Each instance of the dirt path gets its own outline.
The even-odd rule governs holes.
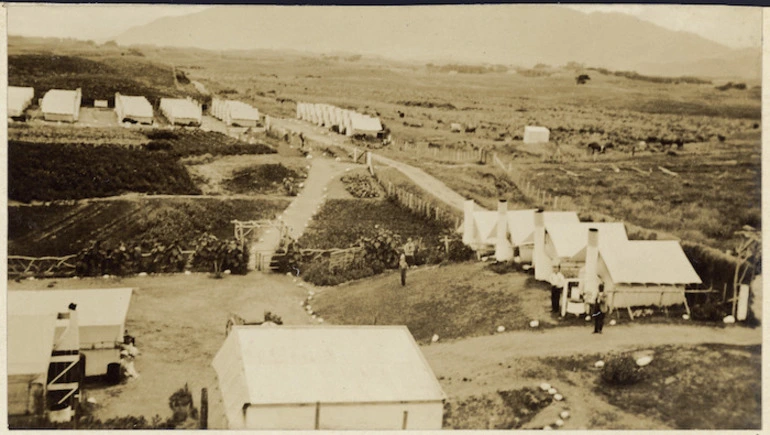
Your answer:
[[[528,357],[565,356],[581,354],[603,353],[628,349],[666,345],[684,345],[704,343],[717,343],[741,345],[762,344],[761,330],[738,327],[719,328],[715,327],[679,325],[637,325],[607,326],[601,335],[591,333],[591,326],[584,327],[567,327],[537,331],[518,331],[488,336],[475,337],[457,341],[435,344],[423,347],[423,353],[437,372],[479,368],[489,364],[496,365],[501,361],[511,357]]]
[[[374,163],[379,163],[393,167],[397,169],[427,191],[450,206],[462,211],[466,199],[448,187],[444,183],[420,169],[410,165],[373,153],[372,158]],[[344,136],[329,132],[319,127],[294,119],[284,119],[276,118],[271,121],[277,126],[296,132],[301,132],[307,139],[327,145],[338,146],[351,151],[353,147]]]
[[[606,402],[585,385],[592,384],[578,374],[562,369],[555,377],[553,370],[544,370],[541,357],[599,354],[664,345],[692,345],[704,343],[718,343],[740,345],[762,344],[762,330],[739,327],[713,328],[704,326],[674,325],[630,325],[607,327],[602,335],[591,334],[592,328],[588,324],[584,327],[568,327],[535,331],[517,331],[489,336],[474,337],[450,342],[421,346],[422,351],[450,400],[461,400],[466,397],[494,393],[498,390],[532,388],[546,382],[557,388],[566,400],[562,402],[555,402],[539,412],[523,429],[539,429],[556,421],[562,411],[569,410],[571,417],[564,421],[564,429],[587,429],[598,427],[616,429],[667,429],[665,423],[647,417],[630,414]]]
[[[288,228],[289,234],[292,238],[297,239],[301,236],[313,217],[319,210],[327,196],[327,185],[347,169],[352,164],[336,162],[332,160],[321,158],[314,158],[307,178],[304,182],[304,188],[278,219],[282,220]],[[265,230],[258,241],[250,247],[250,270],[255,270],[258,259],[260,253],[269,256],[279,245],[281,237],[280,232],[275,228]],[[264,258],[262,262],[269,262],[269,258]]]

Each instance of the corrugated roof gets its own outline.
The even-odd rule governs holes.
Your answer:
[[[585,250],[588,240],[588,230],[591,228],[597,228],[599,233],[598,238],[600,248],[629,241],[628,239],[624,224],[620,222],[604,223],[584,222],[582,223],[554,223],[546,224],[546,229],[550,243],[554,250],[554,254],[559,258],[582,259],[585,255]]]
[[[153,117],[154,112],[152,106],[146,98],[142,96],[127,96],[121,95],[120,97],[123,107],[123,116],[149,117]]]
[[[228,406],[241,408],[245,403],[237,404],[238,399],[248,398],[248,404],[348,403],[408,401],[439,401],[445,397],[439,383],[407,328],[403,326],[283,326],[269,328],[255,326],[240,326],[233,329],[212,363],[218,376],[223,395]],[[233,367],[238,367],[239,371],[234,374]]]
[[[115,289],[56,290],[14,291],[8,291],[8,310],[10,315],[35,315],[56,313],[67,311],[69,303],[76,303],[80,327],[123,325],[125,321],[130,303],[132,292],[132,288],[117,288]]]
[[[78,92],[71,90],[62,90],[54,89],[49,91],[43,96],[42,107],[43,113],[62,114],[75,114],[75,107],[79,106],[80,102],[78,98]]]
[[[534,243],[535,215],[535,209],[529,209],[527,210],[508,210],[508,225],[511,236],[511,240],[514,246],[519,246]],[[550,224],[575,224],[579,223],[579,218],[576,212],[568,212],[544,211],[544,222],[547,227]]]
[[[29,375],[33,377],[47,372],[54,343],[57,314],[50,313],[39,315],[9,315],[7,319],[8,346],[7,351],[8,363],[7,370],[9,376]]]
[[[600,255],[607,267],[611,278],[615,283],[638,284],[700,284],[701,280],[697,274],[677,241],[628,241],[628,242],[600,248]]]

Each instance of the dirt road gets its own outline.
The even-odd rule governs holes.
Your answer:
[[[572,417],[565,421],[563,429],[587,429],[593,427],[620,429],[667,429],[666,423],[630,413],[611,405],[591,391],[591,382],[568,370],[558,371],[544,369],[541,357],[587,355],[655,347],[663,345],[693,345],[707,343],[716,343],[740,345],[754,345],[763,343],[761,330],[741,327],[714,328],[700,325],[639,325],[607,326],[601,335],[591,334],[592,328],[588,323],[585,327],[569,327],[532,331],[518,331],[421,346],[422,351],[450,400],[461,400],[466,397],[493,394],[498,390],[532,388],[545,381],[557,388],[567,399],[563,402],[555,402],[541,411],[522,429],[538,429],[555,422],[562,410],[569,410]]]
[[[394,167],[430,193],[443,201],[450,206],[462,211],[465,198],[448,187],[444,183],[416,167],[373,153],[372,158],[374,163],[378,163]],[[346,137],[335,133],[329,132],[324,129],[299,120],[275,118],[271,120],[274,125],[295,132],[301,132],[308,140],[331,146],[337,146],[351,151],[354,147],[349,142]]]

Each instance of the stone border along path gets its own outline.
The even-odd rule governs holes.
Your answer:
[[[392,167],[398,170],[428,192],[457,210],[463,211],[465,198],[447,186],[439,180],[418,168],[377,154],[372,153],[373,162],[381,163]],[[321,143],[327,146],[336,146],[351,151],[355,147],[347,143],[347,137],[327,131],[320,127],[299,120],[288,118],[271,118],[271,124],[284,129],[297,133],[301,132],[307,138],[313,141]]]
[[[307,160],[310,166],[309,173],[303,188],[288,207],[277,219],[282,221],[288,228],[290,237],[297,239],[302,235],[314,216],[319,210],[326,198],[327,184],[347,169],[352,168],[352,163],[343,164],[324,158],[313,158]],[[280,231],[276,228],[267,228],[260,236],[259,240],[250,246],[249,270],[257,270],[258,253],[262,253],[266,257],[262,259],[263,264],[269,264],[271,255],[279,246],[281,239]]]

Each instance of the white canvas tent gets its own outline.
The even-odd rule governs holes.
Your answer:
[[[97,376],[106,374],[108,364],[120,362],[120,348],[125,332],[125,323],[133,289],[127,288],[111,289],[64,290],[8,291],[8,311],[17,315],[47,315],[66,311],[70,303],[76,303],[79,317],[80,348],[86,359],[86,376]]]
[[[200,104],[190,98],[184,99],[166,98],[162,98],[160,104],[161,111],[171,124],[176,125],[200,125],[202,120],[202,109]]]
[[[610,306],[614,309],[638,306],[669,306],[686,304],[685,289],[687,285],[701,284],[701,280],[687,258],[678,241],[629,241],[625,243],[601,245],[602,234],[600,229],[599,238],[599,251],[596,274],[604,284]],[[588,267],[584,273],[589,274]]]
[[[34,98],[34,88],[30,87],[22,87],[8,86],[8,117],[19,117],[23,115],[25,110],[28,108]]]
[[[11,313],[7,319],[7,344],[8,406],[8,412],[9,416],[32,414],[43,414],[43,399],[55,338],[56,322],[57,314],[19,315]]]
[[[417,345],[405,326],[282,326],[278,327],[238,326],[233,328],[213,361],[230,429],[301,430],[317,429],[334,430],[352,429],[363,430],[411,429],[416,430],[438,430],[442,425],[444,393]]]
[[[606,223],[583,222],[579,223],[547,223],[545,227],[544,250],[547,260],[544,266],[548,277],[558,264],[563,275],[567,278],[577,277],[579,271],[584,265],[586,261],[586,251],[589,229],[594,228],[598,230],[598,237],[599,249],[606,247],[627,243],[628,238],[624,223],[619,222]]]
[[[78,122],[82,96],[80,87],[76,90],[60,90],[56,89],[50,90],[43,96],[41,107],[45,121],[53,121]]]
[[[146,98],[142,96],[126,96],[116,93],[115,98],[115,110],[119,123],[127,121],[132,121],[138,123],[150,125],[153,123],[153,118],[154,114],[152,106]]]
[[[549,142],[550,132],[547,128],[539,126],[525,126],[523,142],[527,144],[534,143],[545,143]]]
[[[500,224],[501,210],[489,211],[482,209],[472,200],[466,200],[464,208],[463,242],[475,250],[483,249],[492,245],[498,245],[498,228]],[[517,247],[522,262],[531,262],[534,243],[535,221],[535,209],[527,209],[523,210],[505,210],[506,242],[512,247]],[[565,212],[549,211],[543,213],[546,223],[579,223],[577,212]]]

